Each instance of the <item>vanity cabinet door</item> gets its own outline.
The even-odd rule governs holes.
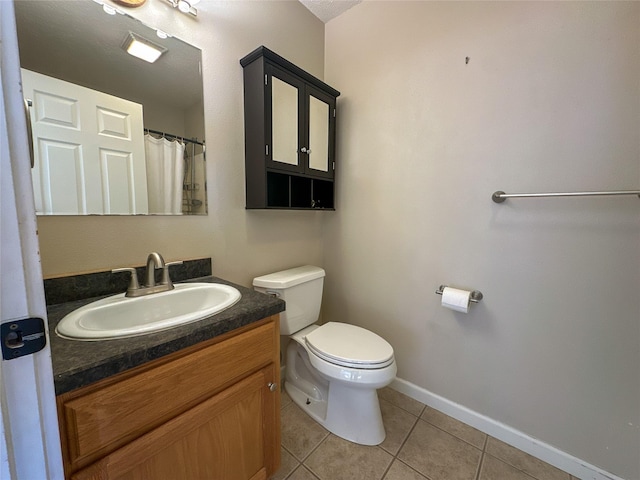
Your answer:
[[[87,468],[71,476],[72,480],[106,480],[110,479],[133,480],[179,480],[199,479],[222,480],[266,480],[267,476],[274,473],[278,456],[272,453],[279,448],[279,426],[276,421],[278,405],[278,393],[270,391],[269,384],[276,379],[275,365],[271,364],[249,376],[227,389],[125,446],[113,452]]]

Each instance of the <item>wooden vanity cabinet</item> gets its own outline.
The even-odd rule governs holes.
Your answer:
[[[66,478],[74,480],[100,479],[209,480],[265,480],[276,472],[280,461],[279,316],[273,316],[251,325],[83,388],[59,396],[57,400]]]
[[[239,61],[244,69],[246,208],[305,209],[334,209],[336,98],[340,95],[338,91],[265,47],[260,47]]]

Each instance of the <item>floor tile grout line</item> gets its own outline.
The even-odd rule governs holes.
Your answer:
[[[488,452],[485,452],[486,454],[494,459],[499,461],[513,468],[528,477],[534,480],[539,480],[539,478],[528,472],[514,465],[507,460],[499,457],[495,455]],[[570,475],[566,472],[562,471],[562,472],[567,474],[570,479]]]
[[[400,446],[395,456],[396,457],[398,456],[406,444],[406,443],[418,424],[420,420],[419,416],[414,423],[406,436]]]
[[[417,470],[409,464],[399,458],[396,458],[398,461],[407,467],[414,472],[415,472],[419,475],[427,479],[428,480],[433,480],[431,476],[424,474]]]
[[[421,417],[417,417],[411,413],[401,408],[396,406],[397,408],[400,408],[404,412],[410,415],[415,418],[415,420],[409,431],[403,440],[398,448],[397,452],[395,454],[387,450],[383,447],[379,447],[381,448],[392,456],[397,457],[398,453],[399,453],[414,429]],[[395,405],[390,402],[386,402],[389,403],[394,406],[395,406]],[[385,430],[386,432],[386,428],[385,426]],[[383,423],[384,425],[384,420]]]
[[[305,465],[301,463],[293,472],[289,475],[289,477],[295,473],[295,472],[301,468],[303,468],[307,471],[312,475],[314,479],[319,480],[320,480],[320,477],[315,474],[312,470]]]
[[[385,450],[383,449],[378,445],[379,446],[375,446],[380,449],[384,452],[389,454],[391,456],[391,460],[386,468],[383,472],[379,479],[380,480],[384,480],[388,472],[396,459],[396,457]]]
[[[324,430],[325,434],[314,448],[301,460],[294,454],[287,449],[286,449],[299,463],[303,464],[313,453],[332,433],[320,425],[320,427]],[[312,418],[307,412],[292,401],[290,405],[287,406],[287,408],[294,406],[300,410],[304,414]],[[314,423],[319,424],[313,419],[312,419]]]
[[[319,442],[318,443],[301,462],[301,465],[303,465],[312,473],[317,477],[320,478],[311,467],[305,464],[305,463],[315,451],[319,449],[320,447],[332,434],[331,432],[327,430],[327,435],[325,435],[323,439]]]
[[[481,474],[484,461],[485,457],[485,454],[484,449],[481,453],[481,456],[480,461],[478,465],[475,477],[476,480],[480,480],[480,476]]]
[[[291,476],[302,464],[292,452],[290,452],[281,442],[281,448],[294,458],[297,464],[292,470],[283,480],[288,480]],[[283,468],[282,467],[282,462],[280,462],[280,466],[279,469]]]
[[[486,450],[488,446],[490,438],[497,441],[501,441],[500,440],[487,434],[487,439],[485,443],[485,452],[490,456],[495,459],[500,461],[510,466],[531,478],[535,480],[539,480],[539,478],[531,473],[528,472],[514,464],[511,460],[501,457],[494,453],[489,452]],[[513,446],[509,445],[512,448],[519,452],[529,456],[541,462],[542,464],[547,465],[565,474],[568,480],[571,480],[571,475],[567,472],[556,467],[525,452]]]
[[[418,419],[437,429],[449,435],[482,452],[484,451],[484,444],[486,444],[487,439],[488,435],[481,432],[485,435],[485,439],[483,443],[483,447],[479,447],[462,438],[447,430],[424,419],[420,418]]]
[[[417,416],[416,414],[400,405],[397,404],[390,400],[382,398],[378,399],[386,402],[414,416],[420,417],[424,411],[426,407],[426,405],[419,402],[422,406],[422,407],[419,414]]]
[[[302,464],[294,454],[288,450],[285,446],[281,444],[281,448],[285,450],[288,454],[292,456],[296,462],[297,464],[293,469],[283,480],[288,480],[291,476]],[[280,468],[282,468],[282,463],[281,461]]]

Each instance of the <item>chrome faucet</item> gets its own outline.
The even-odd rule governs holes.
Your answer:
[[[165,263],[163,258],[158,252],[153,252],[148,255],[146,269],[146,285],[140,286],[138,283],[137,273],[135,268],[121,268],[113,269],[112,273],[127,271],[131,273],[131,280],[125,296],[128,297],[137,297],[167,291],[175,289],[169,275],[169,266],[178,265],[184,263],[180,261],[169,262]],[[160,282],[156,284],[155,277],[155,269],[163,269]]]
[[[163,258],[158,252],[153,252],[148,255],[146,267],[146,287],[152,287],[156,286],[155,279],[155,269],[165,268],[165,263]]]

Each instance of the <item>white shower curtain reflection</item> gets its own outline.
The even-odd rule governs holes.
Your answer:
[[[184,144],[178,141],[170,141],[165,138],[156,138],[149,134],[145,134],[146,169],[150,214],[182,214],[182,200],[184,164]]]

